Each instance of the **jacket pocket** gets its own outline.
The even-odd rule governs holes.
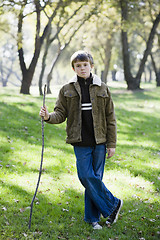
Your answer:
[[[98,92],[96,96],[97,106],[95,113],[96,111],[96,118],[98,125],[98,130],[97,128],[100,137],[105,138],[106,136],[107,129],[106,114],[106,106],[109,99],[109,95],[108,95],[107,91],[103,90],[99,92]]]
[[[101,109],[102,112],[104,108],[105,109],[106,104],[109,99],[109,95],[108,95],[107,91],[103,90],[103,91],[98,92],[96,97],[97,99],[97,107]]]
[[[76,112],[78,108],[79,110],[79,96],[77,92],[72,90],[67,90],[64,93],[64,97],[66,98],[67,110],[69,119],[71,118],[72,120],[74,113],[75,112]]]
[[[69,98],[78,97],[78,93],[72,90],[67,90],[64,92],[64,96],[67,98]]]
[[[109,96],[107,92],[108,91],[101,91],[97,93],[97,97],[108,98]]]

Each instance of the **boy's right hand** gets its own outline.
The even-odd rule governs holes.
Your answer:
[[[46,106],[42,107],[41,108],[41,109],[39,113],[40,117],[44,117],[44,120],[48,120],[49,118],[49,113]]]

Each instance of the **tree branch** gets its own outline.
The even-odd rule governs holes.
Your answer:
[[[160,21],[160,13],[159,13],[156,18],[154,22],[153,21],[153,25],[148,39],[146,48],[144,52],[143,58],[142,58],[138,72],[136,76],[137,79],[140,79],[144,69],[144,65],[147,59],[147,58],[151,51],[154,37],[156,32],[156,29]]]

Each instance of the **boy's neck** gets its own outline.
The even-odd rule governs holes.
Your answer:
[[[83,78],[77,75],[78,79],[81,79],[86,81],[86,80],[91,78],[92,77],[92,73],[90,73],[90,74],[87,78]]]
[[[77,74],[78,82],[81,83],[79,84],[83,86],[84,85],[89,85],[93,83],[93,80],[92,75],[91,73],[89,77],[85,79],[86,78],[79,77]]]

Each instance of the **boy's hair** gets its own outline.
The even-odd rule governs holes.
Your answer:
[[[81,50],[77,51],[71,56],[71,64],[74,70],[74,63],[78,62],[79,61],[83,61],[81,62],[85,61],[90,62],[91,67],[94,63],[92,55],[85,51]]]

